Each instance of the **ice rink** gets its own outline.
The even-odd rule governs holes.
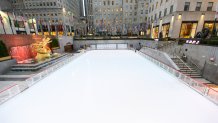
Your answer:
[[[172,76],[154,64],[132,51],[124,50],[105,50],[103,51],[99,50],[97,51],[90,51],[60,69],[17,96],[0,106],[0,123],[218,123],[218,106],[217,106],[193,90],[188,87]]]

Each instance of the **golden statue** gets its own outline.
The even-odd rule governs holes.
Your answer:
[[[52,55],[50,54],[52,54],[51,49],[46,45],[52,42],[50,38],[44,37],[41,42],[37,42],[32,44],[32,47],[33,51],[37,53],[37,56],[35,58],[38,62],[41,61],[43,61],[47,59],[51,58]]]

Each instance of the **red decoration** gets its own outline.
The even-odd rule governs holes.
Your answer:
[[[37,54],[33,52],[31,47],[29,46],[19,46],[15,47],[12,47],[11,50],[11,54],[12,58],[16,59],[17,61],[17,63],[26,63],[26,60],[34,59],[36,55]]]

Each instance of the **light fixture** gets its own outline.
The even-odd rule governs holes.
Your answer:
[[[182,18],[182,14],[180,13],[178,17],[178,21],[179,20]]]

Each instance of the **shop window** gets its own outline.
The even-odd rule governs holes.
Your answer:
[[[180,38],[194,38],[195,36],[196,31],[197,27],[197,23],[189,22],[191,23],[182,23],[181,29],[180,32]]]
[[[151,33],[151,29],[147,29],[146,34],[146,35],[150,35]]]
[[[152,34],[152,38],[158,38],[159,28],[159,26],[155,27],[154,26]]]
[[[210,31],[211,33],[213,31],[214,23],[212,22],[205,22],[204,24],[204,28],[208,28]],[[218,23],[216,23],[216,29],[218,29]]]
[[[162,26],[162,30],[163,38],[169,37],[169,34],[170,24],[166,24]]]

